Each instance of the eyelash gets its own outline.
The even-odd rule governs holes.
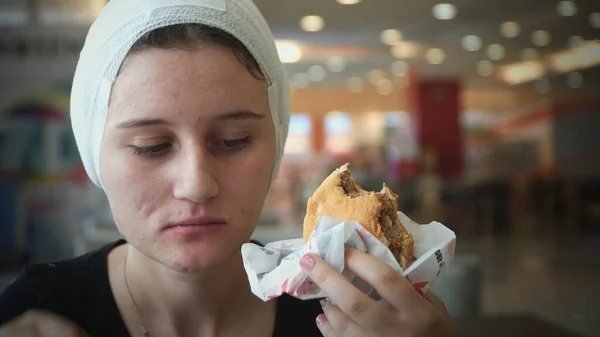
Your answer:
[[[130,145],[130,147],[135,155],[154,155],[169,147],[170,147],[171,143],[163,143],[155,145],[141,147]]]
[[[217,143],[221,143],[218,145],[223,145],[226,150],[228,151],[232,151],[240,149],[244,146],[250,144],[251,142],[251,138],[252,137],[248,136],[247,137],[238,139],[229,140],[223,139],[225,140],[221,140]],[[226,146],[229,145],[231,146]]]
[[[155,145],[141,147],[132,145],[130,147],[135,155],[149,156],[153,156],[158,155],[164,150],[170,147],[172,143],[163,143]],[[243,138],[239,139],[227,140],[223,140],[217,141],[215,145],[222,146],[225,152],[234,152],[241,149],[245,146],[251,143],[252,140],[250,136]]]

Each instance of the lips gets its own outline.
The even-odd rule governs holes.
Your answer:
[[[218,227],[223,227],[227,225],[227,221],[221,218],[207,217],[191,217],[171,223],[166,226],[165,230],[174,230],[183,231],[197,229],[206,229]]]
[[[190,217],[185,219],[171,223],[170,226],[190,226],[207,225],[226,224],[226,221],[224,219],[215,217]]]

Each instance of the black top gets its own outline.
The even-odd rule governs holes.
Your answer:
[[[110,288],[107,265],[108,253],[114,248],[126,242],[122,239],[79,257],[56,263],[34,265],[26,269],[0,296],[0,325],[32,308],[46,310],[63,316],[78,324],[92,337],[130,337]],[[315,323],[316,316],[323,311],[317,300],[302,301],[286,294],[277,299],[276,321],[273,337],[296,336],[312,337],[321,335]]]

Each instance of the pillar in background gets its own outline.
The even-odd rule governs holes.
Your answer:
[[[311,148],[313,153],[318,154],[322,153],[324,151],[325,143],[325,135],[324,114],[313,114],[311,117]]]
[[[434,152],[437,159],[437,173],[444,177],[457,177],[462,173],[464,162],[464,153],[460,120],[461,112],[461,86],[458,79],[436,79],[420,77],[416,72],[412,71],[409,75],[409,86],[407,92],[407,101],[410,112],[416,122],[420,149]]]

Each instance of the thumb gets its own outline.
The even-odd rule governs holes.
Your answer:
[[[74,323],[61,316],[48,312],[33,309],[28,311],[19,317],[8,327],[8,332],[1,329],[0,336],[47,337],[90,337],[86,332]]]

